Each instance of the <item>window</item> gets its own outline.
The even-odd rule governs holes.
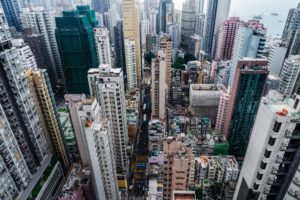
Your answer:
[[[299,103],[299,99],[296,99],[294,106],[294,109],[297,109]]]
[[[279,132],[280,128],[282,123],[281,122],[277,122],[277,120],[274,125],[273,130],[275,132]]]
[[[261,180],[263,176],[263,174],[260,174],[258,171],[257,178],[259,180]]]
[[[260,167],[262,169],[266,169],[267,163],[264,163],[262,160]]]
[[[264,156],[267,158],[269,158],[271,154],[271,151],[265,150]]]
[[[259,188],[259,184],[254,183],[253,188],[255,190],[257,190]]]
[[[275,144],[276,140],[276,138],[270,137],[268,143],[271,147],[272,146]]]

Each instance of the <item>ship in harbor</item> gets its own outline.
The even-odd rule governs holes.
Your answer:
[[[262,20],[264,18],[262,16],[264,15],[262,14],[258,15],[256,15],[252,18],[255,20]]]

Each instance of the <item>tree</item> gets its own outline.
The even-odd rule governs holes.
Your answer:
[[[184,60],[182,57],[178,57],[176,60],[175,64],[171,66],[173,67],[171,68],[178,69],[184,69],[184,63],[185,65]]]
[[[217,182],[215,182],[210,186],[210,190],[211,196],[212,196],[216,199],[217,199],[216,197],[221,194],[222,190],[222,184]]]
[[[152,59],[156,56],[150,51],[147,53],[145,53],[144,57],[147,63],[151,64]]]
[[[203,189],[202,188],[198,188],[195,190],[196,198],[197,200],[201,200],[203,196]]]
[[[184,60],[185,64],[186,64],[190,61],[195,61],[196,59],[194,55],[187,53],[186,55],[185,53]]]

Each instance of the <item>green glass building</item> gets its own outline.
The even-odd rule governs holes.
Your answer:
[[[73,94],[80,94],[82,93],[89,94],[89,88],[88,84],[87,73],[90,68],[98,68],[96,49],[94,38],[93,28],[97,27],[98,23],[95,17],[95,12],[87,5],[85,6],[77,6],[75,10],[67,11],[63,11],[63,16],[56,17],[56,28],[55,32],[59,51],[64,71],[65,78],[66,84],[67,92]]]
[[[253,59],[245,58],[239,60],[237,64],[237,68],[235,74],[230,94],[230,98],[229,103],[227,108],[227,112],[224,125],[224,133],[229,143],[229,155],[233,155],[239,160],[243,160],[246,152],[251,132],[256,116],[257,111],[264,91],[269,71],[267,65],[268,67],[268,61],[263,59]]]

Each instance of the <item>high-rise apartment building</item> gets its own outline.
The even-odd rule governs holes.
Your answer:
[[[168,29],[168,33],[171,37],[172,43],[172,49],[178,49],[178,48],[180,44],[180,30],[179,23],[171,23],[173,24],[169,24]]]
[[[282,94],[287,96],[290,97],[295,91],[296,93],[298,89],[300,84],[299,82],[300,78],[300,55],[290,55],[285,61],[283,65],[280,73],[280,77],[282,80],[280,84],[278,89]]]
[[[285,45],[286,45],[287,49],[286,57],[288,57],[290,55],[295,55],[300,53],[299,47],[300,33],[300,19],[299,21],[300,15],[300,2],[297,7],[298,8],[294,8],[290,9],[286,22],[282,36],[282,40]],[[297,46],[298,43],[298,48]]]
[[[204,0],[195,0],[196,12],[198,14],[202,13],[203,15],[204,11]]]
[[[237,63],[239,59],[244,57],[253,58],[261,58],[263,57],[264,49],[266,41],[266,29],[263,24],[259,23],[259,22],[254,20],[250,20],[244,25],[246,26],[240,26],[237,33],[236,32],[236,37],[234,43],[233,51],[232,56],[232,62],[231,66],[232,66],[230,73],[229,82],[229,87],[231,87],[233,83],[233,79],[235,76]]]
[[[268,61],[263,59],[257,59],[246,58],[238,60],[238,61],[232,87],[230,93],[230,99],[229,101],[224,124],[224,135],[226,136],[230,146],[229,150],[229,154],[234,156],[238,159],[243,159],[245,154],[250,136],[251,130],[253,125],[260,101],[264,91],[269,71],[267,65],[268,67]]]
[[[160,34],[161,32],[166,33],[167,31],[167,26],[168,24],[173,22],[174,8],[174,3],[171,1],[173,0],[160,0],[159,4],[158,13],[158,18],[157,23],[158,21],[157,28],[157,34]]]
[[[20,59],[21,63],[23,69],[31,68],[33,69],[37,69],[38,67],[35,57],[30,47],[26,44],[25,43],[23,39],[14,39],[12,40],[11,41],[12,45],[16,47],[18,55]]]
[[[176,190],[182,191],[183,190],[187,190],[191,189],[194,185],[195,167],[195,162],[193,153],[191,148],[185,146],[182,142],[174,140],[173,138],[167,138],[163,144],[164,159],[163,170],[164,168],[163,177],[163,199],[168,200],[166,199],[171,199],[171,194]]]
[[[204,49],[209,58],[211,59],[215,57],[215,54],[217,42],[218,32],[222,22],[228,19],[228,18],[230,7],[231,0],[209,0],[206,15],[205,31],[204,38],[205,38],[204,43]]]
[[[123,74],[125,78],[126,79],[126,67],[125,54],[124,43],[123,28],[123,24],[121,20],[119,20],[114,28],[114,32],[115,38],[114,36],[115,41],[114,43],[115,57],[115,66],[116,68],[120,68],[123,70]],[[126,81],[125,79],[125,83]]]
[[[128,168],[127,145],[128,141],[128,133],[126,113],[125,102],[124,82],[123,77],[122,69],[118,68],[113,69],[108,65],[100,65],[100,67],[96,69],[90,69],[88,73],[88,77],[91,95],[96,97],[98,102],[100,102],[101,107],[106,117],[110,120],[111,124],[112,132],[112,138],[114,150],[114,154],[116,165],[117,172],[119,181],[122,177],[126,177],[127,172]]]
[[[64,75],[61,61],[56,40],[55,35],[55,11],[50,11],[40,7],[36,7],[34,8],[23,8],[20,14],[22,25],[25,32],[31,29],[30,33],[25,33],[26,36],[25,39],[28,43],[37,59],[37,64],[43,64],[38,67],[47,69],[53,88],[55,89],[56,84],[64,85]],[[42,37],[37,37],[38,34]],[[44,61],[40,60],[44,59]]]
[[[201,13],[197,13],[196,11],[195,27],[195,34],[199,35],[199,36],[203,37],[204,32],[205,20],[205,14]]]
[[[168,87],[166,80],[166,65],[167,67],[166,59],[166,55],[165,51],[161,50],[159,50],[156,58],[152,59],[151,74],[152,72],[151,78],[152,76],[151,87],[151,94],[152,116],[156,118],[158,118],[162,120],[165,120],[166,116],[166,104],[167,100],[166,100],[168,92],[167,93]]]
[[[2,22],[1,30],[3,30],[2,35],[2,40],[0,41],[4,48],[0,55],[1,59],[1,68],[0,66],[1,74],[1,104],[7,116],[11,116],[7,119],[11,124],[12,129],[18,141],[18,145],[24,143],[24,148],[20,149],[27,159],[27,165],[33,174],[36,168],[49,154],[49,150],[44,134],[42,124],[39,118],[36,105],[28,89],[29,88],[28,83],[25,79],[23,72],[24,69],[16,47],[12,45],[12,39],[6,23],[5,18],[1,18]]]
[[[217,46],[215,59],[222,60],[231,60],[233,52],[234,42],[239,26],[244,22],[238,17],[230,17],[230,19],[226,20],[221,24],[218,36]]]
[[[183,4],[182,8],[181,27],[181,44],[182,48],[186,50],[188,47],[188,42],[190,38],[190,36],[193,36],[195,31],[196,13],[195,0],[186,0]]]
[[[268,57],[269,64],[270,74],[279,77],[283,64],[284,63],[287,50],[287,49],[284,45],[281,40],[278,40],[274,39],[271,44],[270,47]]]
[[[227,110],[230,98],[230,90],[222,90],[220,96],[219,104],[218,107],[218,111],[216,121],[216,130],[223,134],[224,131],[224,125],[227,112]]]
[[[137,79],[136,62],[135,63],[136,55],[136,49],[135,42],[132,40],[126,39],[124,40],[125,58],[126,62],[127,82],[127,87],[125,87],[129,90],[133,90],[136,88],[137,88],[138,83]]]
[[[112,65],[112,59],[110,42],[109,35],[109,31],[105,28],[95,28],[94,31],[95,40],[97,53],[98,62],[99,66],[101,64],[107,64]]]
[[[97,12],[103,13],[108,11],[110,7],[110,0],[91,0],[92,9],[96,11]]]
[[[20,4],[18,0],[1,0],[2,7],[7,20],[8,25],[11,26],[15,27],[17,31],[22,31],[22,26],[21,22],[20,13],[21,8]]]
[[[29,91],[30,86],[25,76],[23,62],[13,41],[1,7],[0,12],[0,28],[1,32],[0,41],[2,48],[0,55],[1,60],[0,65],[0,143],[0,159],[1,164],[0,183],[1,187],[0,192],[1,199],[25,199],[29,198],[36,185],[40,186],[39,181],[42,177],[46,179],[43,183],[44,191],[35,191],[37,195],[42,195],[45,191],[50,193],[62,175],[62,171],[59,163],[51,162],[51,156],[42,116],[40,115],[37,103]],[[57,170],[53,176],[43,177],[47,168],[49,172],[55,172],[52,170]],[[51,188],[48,188],[46,181],[54,181]]]
[[[89,94],[88,82],[87,77],[87,71],[91,68],[98,67],[97,58],[96,47],[94,37],[94,33],[93,28],[97,27],[97,22],[95,16],[95,12],[88,7],[90,6],[76,6],[77,10],[67,11],[63,11],[63,16],[59,17],[56,17],[56,28],[55,33],[62,64],[64,71],[65,76],[66,88],[68,93],[77,94],[82,93]],[[75,33],[77,36],[73,37]]]
[[[157,19],[158,13],[157,9],[151,8],[149,12],[149,29],[150,33],[153,33],[151,34],[157,33]]]
[[[134,41],[135,49],[135,65],[136,69],[137,85],[140,85],[142,82],[141,75],[142,77],[141,62],[140,39],[139,26],[139,21],[138,14],[136,6],[136,1],[134,0],[122,0],[123,20],[123,32],[124,40],[128,39],[129,40]],[[125,52],[125,57],[127,57],[126,53]],[[128,77],[128,75],[130,74],[126,73]]]
[[[30,93],[34,96],[35,100],[39,106],[41,113],[43,117],[46,129],[45,131],[49,135],[51,143],[53,147],[53,154],[58,155],[58,156],[66,168],[70,167],[69,166],[69,160],[67,152],[66,152],[62,134],[63,132],[61,124],[58,117],[58,114],[55,100],[54,99],[54,95],[50,83],[48,75],[45,69],[40,70],[36,70],[28,69],[26,72],[27,79],[30,84]]]
[[[299,198],[299,174],[299,156],[300,143],[299,139],[300,127],[299,115],[300,105],[299,106],[300,96],[297,96],[295,99],[285,98],[281,95],[272,94],[271,96],[264,97],[260,103],[259,108],[252,131],[247,151],[241,171],[234,196],[233,200],[260,199],[295,199]]]
[[[166,69],[165,76],[165,81],[168,86],[169,87],[170,87],[171,81],[171,76],[172,58],[172,39],[171,35],[161,35],[159,41],[159,50],[160,50],[164,51],[165,55],[166,66],[165,71]]]
[[[90,164],[93,173],[93,177],[96,190],[97,199],[103,199],[108,200],[112,199],[119,200],[118,192],[118,188],[115,162],[112,143],[113,139],[111,122],[104,115],[101,110],[100,106],[95,98],[85,98],[81,100],[81,105],[77,111],[77,118],[79,119],[82,133],[85,139],[85,144],[87,147]]]

